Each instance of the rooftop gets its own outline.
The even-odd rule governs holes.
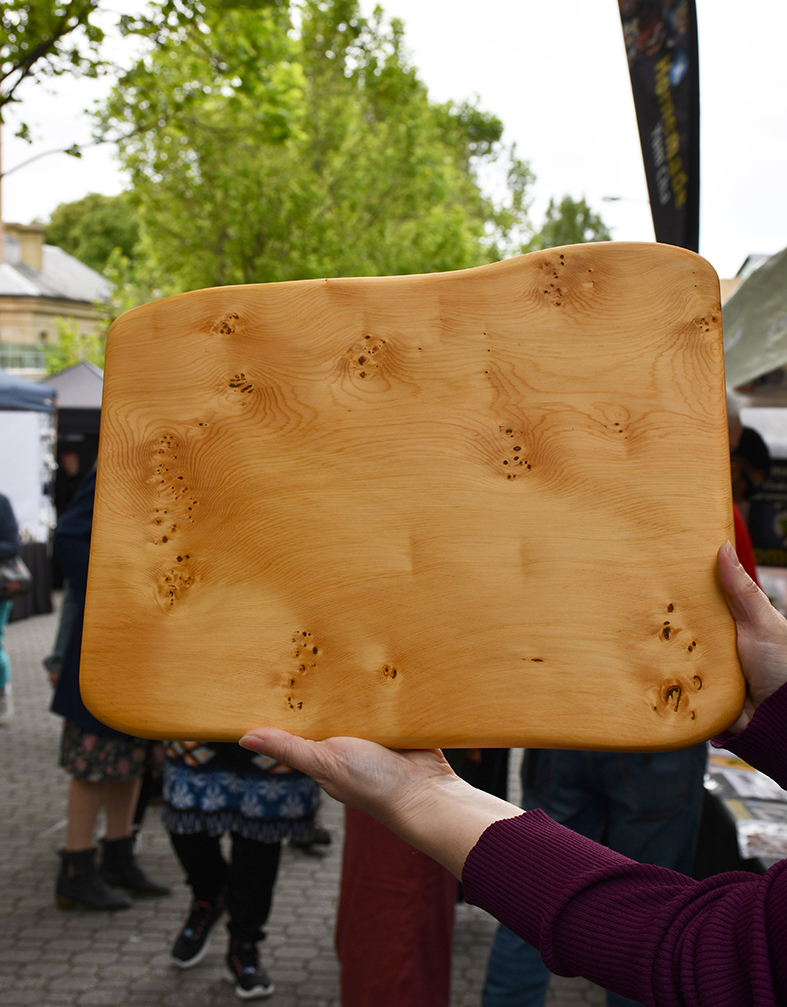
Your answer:
[[[112,287],[101,275],[60,248],[43,242],[43,227],[39,225],[26,225],[6,224],[3,242],[3,255],[0,264],[0,296],[51,298],[86,303],[108,300]]]

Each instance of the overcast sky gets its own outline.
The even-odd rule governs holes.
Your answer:
[[[627,66],[616,0],[484,0],[386,0],[385,11],[404,20],[406,41],[414,62],[435,101],[460,101],[478,96],[483,108],[500,116],[505,126],[504,140],[517,143],[518,155],[528,160],[537,177],[532,215],[539,224],[550,196],[584,197],[602,216],[617,240],[652,241],[653,233]],[[784,79],[784,53],[787,40],[787,0],[697,0],[700,46],[702,140],[700,250],[722,277],[733,276],[749,253],[774,253],[787,245],[787,102]],[[124,186],[109,148],[93,148],[79,161],[60,154],[45,157],[3,179],[3,218],[23,223],[47,218],[57,204],[94,192],[115,193]],[[13,123],[4,128],[3,160],[6,171],[38,152],[89,140],[89,123],[82,111],[98,93],[95,82],[61,80],[24,90],[24,114],[38,139],[32,147],[13,139]],[[363,11],[370,12],[375,3],[362,0]],[[621,197],[617,202],[603,201],[605,196]]]

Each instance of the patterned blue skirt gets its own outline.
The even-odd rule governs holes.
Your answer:
[[[234,832],[246,838],[268,843],[278,842],[286,838],[305,839],[311,834],[320,794],[318,785],[310,778],[263,755],[257,755],[231,743],[172,742],[167,744],[164,768],[162,822],[169,831],[180,834],[206,832],[212,835]]]

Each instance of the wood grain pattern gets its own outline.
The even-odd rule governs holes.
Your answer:
[[[735,718],[743,697],[733,625],[715,579],[715,550],[733,534],[718,281],[711,267],[695,254],[664,245],[605,243],[558,248],[472,270],[420,276],[305,281],[202,290],[137,308],[115,321],[108,340],[98,479],[82,664],[82,688],[87,704],[104,722],[136,735],[200,740],[237,739],[249,726],[277,725],[306,736],[361,735],[393,746],[519,746],[649,750],[687,745],[711,736]]]

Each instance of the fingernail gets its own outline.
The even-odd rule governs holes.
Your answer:
[[[262,739],[254,735],[245,735],[239,740],[239,745],[245,749],[258,753],[262,752],[264,748],[264,743]]]
[[[736,551],[731,542],[728,539],[724,546],[727,555],[735,567],[740,567],[741,564]]]

